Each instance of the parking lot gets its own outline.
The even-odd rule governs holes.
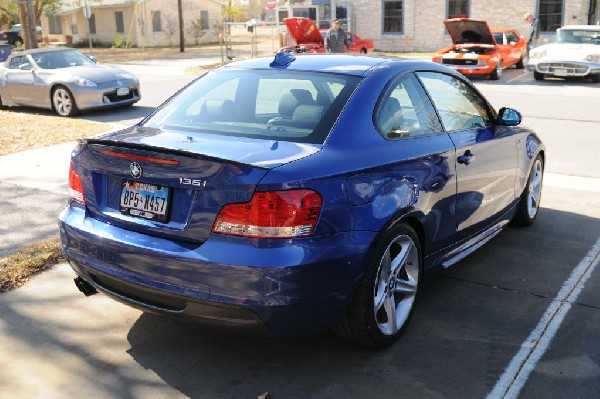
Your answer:
[[[272,398],[456,398],[512,397],[529,398],[597,398],[600,387],[600,270],[596,267],[600,258],[600,167],[596,159],[600,150],[600,115],[597,110],[600,99],[599,85],[583,81],[534,81],[529,73],[518,70],[507,70],[500,81],[475,80],[476,85],[496,107],[512,106],[524,114],[523,124],[536,130],[548,148],[541,212],[531,228],[508,228],[474,254],[432,278],[425,285],[408,330],[393,347],[374,351],[343,341],[331,333],[295,339],[256,338],[227,335],[198,326],[168,320],[134,310],[98,294],[86,299],[72,284],[73,273],[65,263],[37,277],[29,285],[0,296],[0,398],[29,397],[57,398],[72,397],[101,398],[255,398],[269,391]],[[159,65],[135,65],[146,98],[130,109],[84,115],[89,119],[129,124],[161,102],[165,94],[182,86],[191,77],[174,74],[161,77]]]

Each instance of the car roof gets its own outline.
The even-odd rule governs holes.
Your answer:
[[[286,66],[270,66],[275,57],[264,57],[230,63],[224,66],[225,69],[281,69],[303,71],[314,71],[335,73],[358,76],[364,76],[370,69],[381,66],[392,64],[408,70],[415,68],[422,67],[423,61],[408,59],[388,57],[377,57],[361,55],[341,54],[307,54],[296,56],[294,60]]]

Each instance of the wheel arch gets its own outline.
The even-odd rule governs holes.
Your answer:
[[[406,224],[414,230],[419,240],[419,245],[421,250],[421,254],[424,259],[427,250],[425,230],[422,222],[418,216],[414,214],[407,214],[397,218],[383,229],[382,230],[380,236],[381,236],[389,229],[393,228],[398,225],[402,223]]]
[[[54,93],[55,90],[59,87],[63,87],[67,90],[68,90],[72,97],[73,97],[73,101],[75,101],[75,99],[71,90],[67,85],[62,82],[58,81],[56,81],[49,85],[49,89],[47,95],[48,100],[49,98],[50,104],[50,108],[55,111],[54,103],[52,97]]]

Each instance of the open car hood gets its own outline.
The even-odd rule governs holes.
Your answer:
[[[324,43],[324,39],[315,23],[310,18],[296,17],[284,19],[284,22],[287,27],[289,33],[298,45],[315,43],[323,45]]]
[[[496,44],[493,38],[490,28],[485,20],[477,20],[465,18],[458,18],[454,19],[443,20],[455,46],[456,45],[461,44],[481,44],[494,45]]]

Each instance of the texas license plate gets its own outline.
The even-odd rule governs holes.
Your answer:
[[[127,87],[119,87],[121,88],[117,88],[117,93],[116,91],[117,96],[125,96],[129,94],[129,88]]]
[[[120,212],[150,220],[154,220],[166,223],[167,219],[169,206],[169,190],[167,187],[150,184],[134,181],[128,181],[124,181],[120,199]]]

